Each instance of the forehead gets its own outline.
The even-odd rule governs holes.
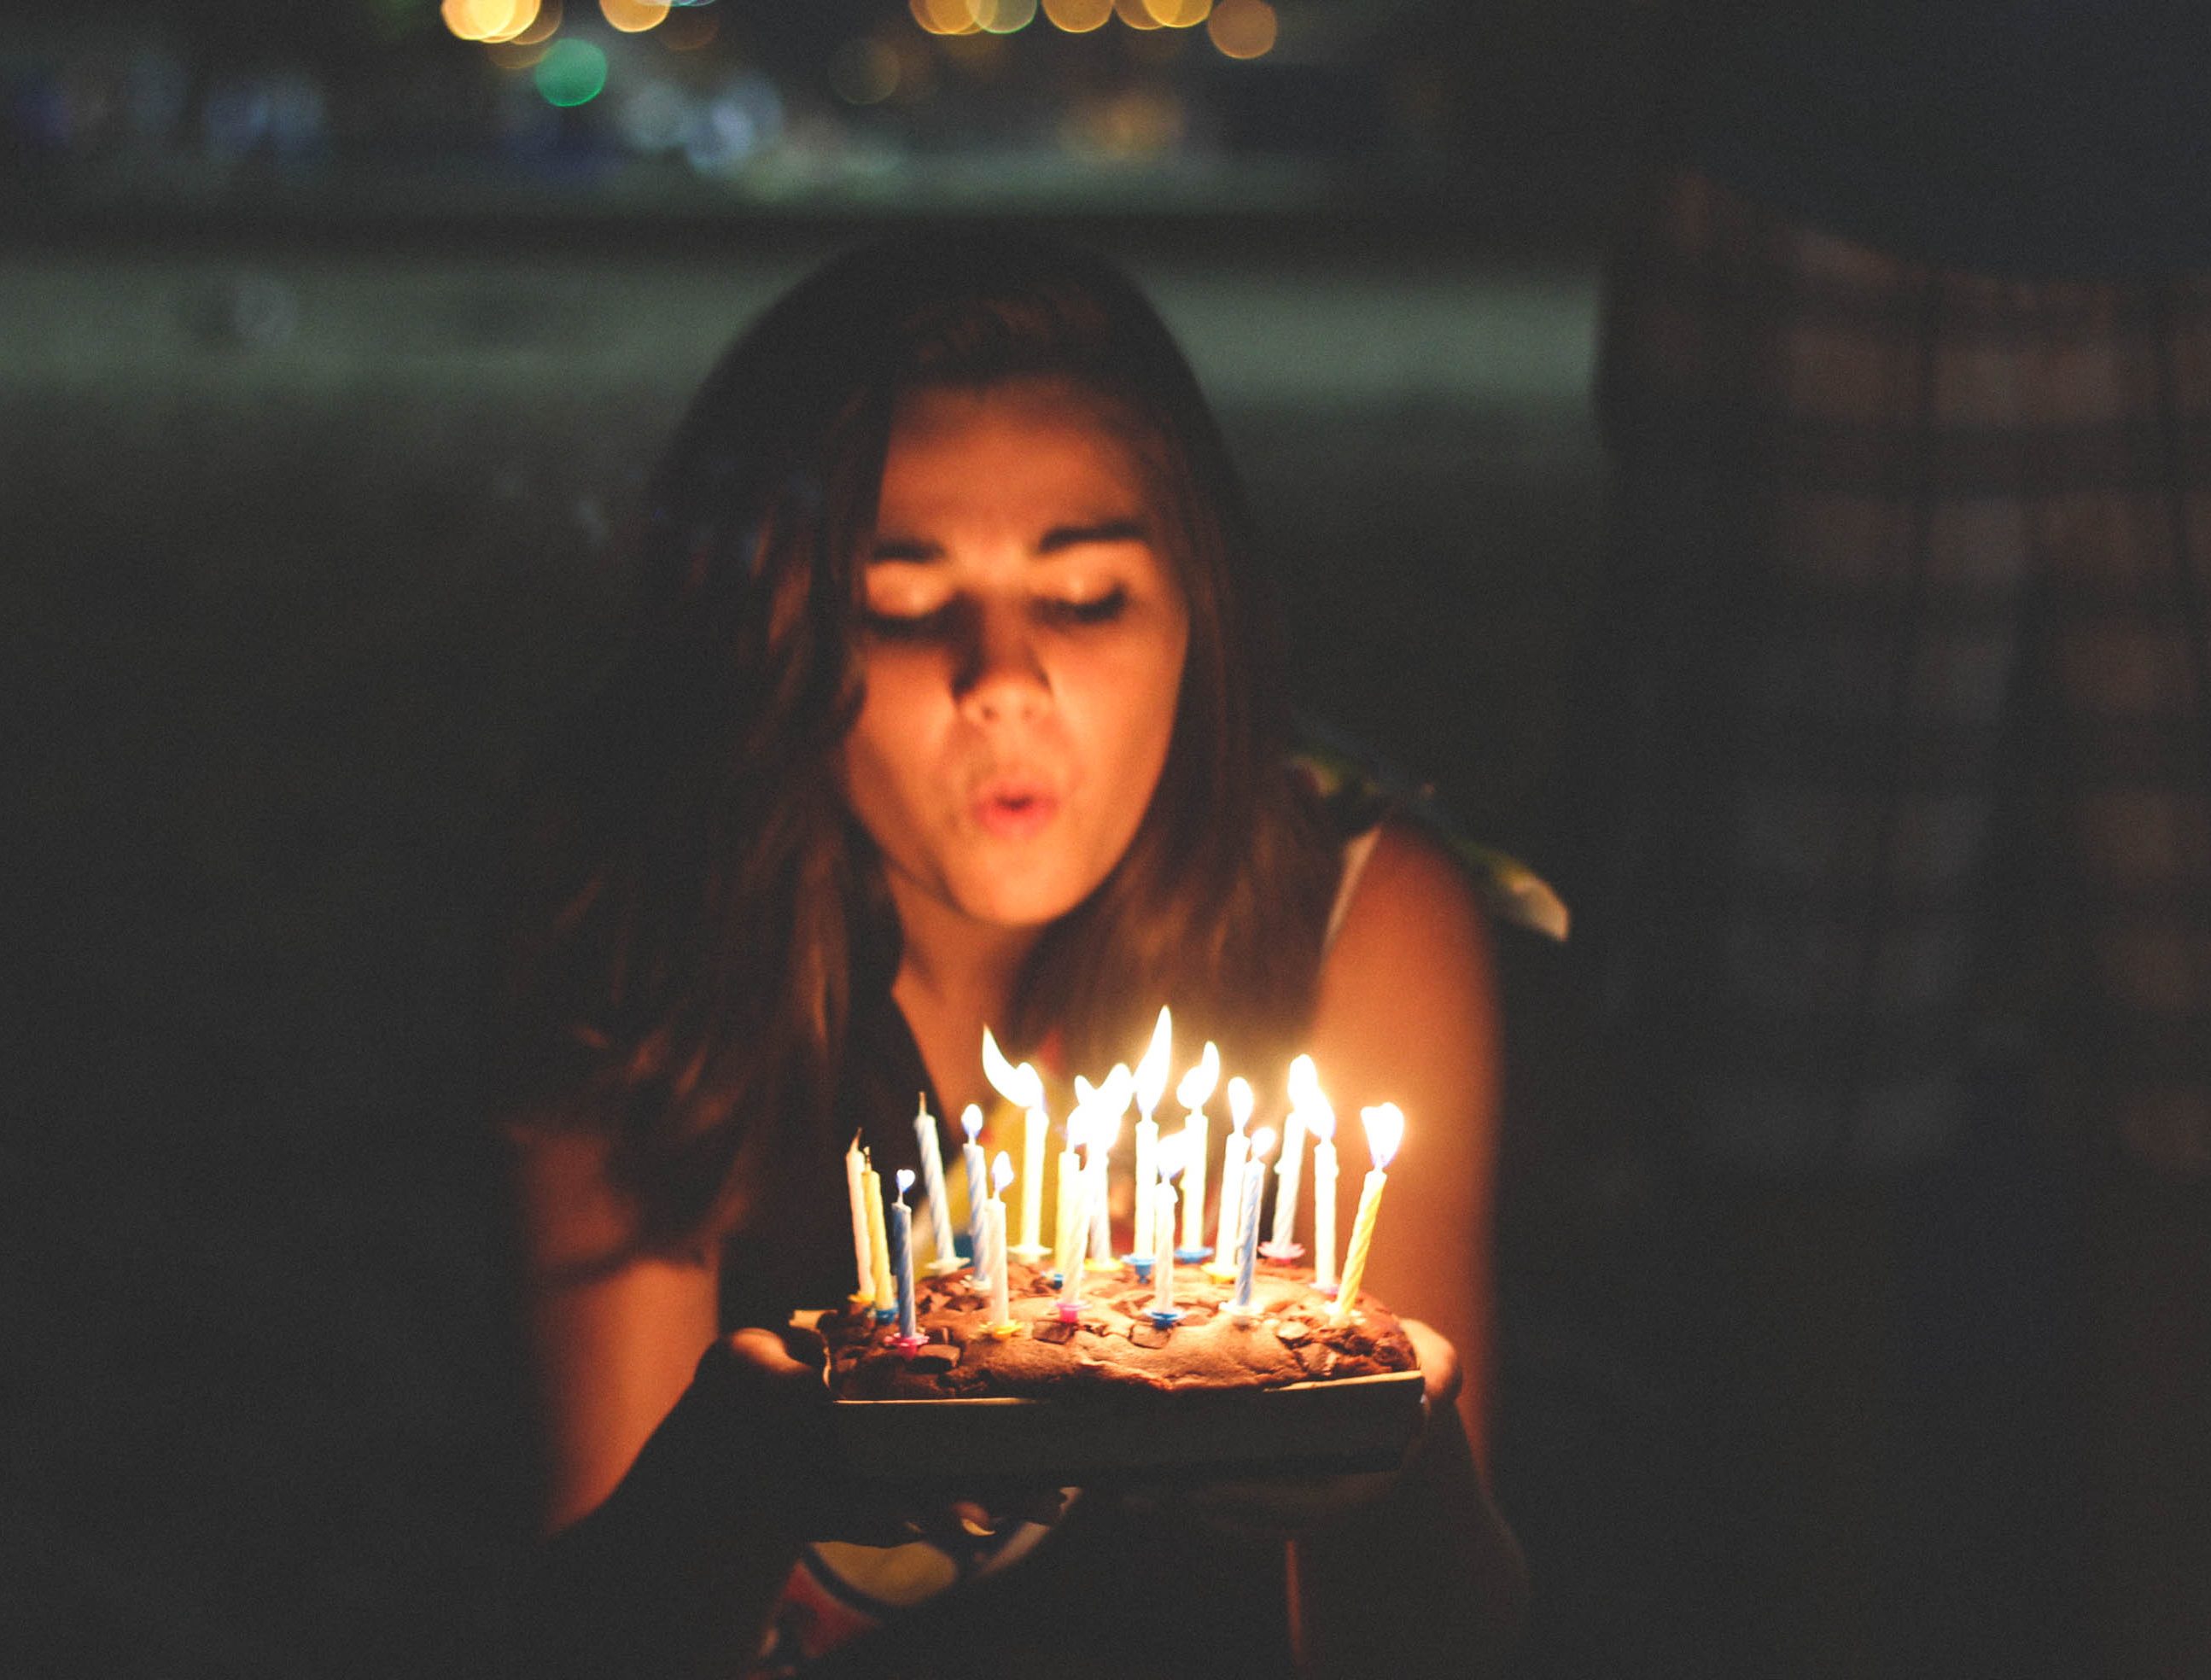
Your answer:
[[[879,525],[918,519],[995,516],[1015,519],[1141,514],[1154,502],[1152,479],[1131,428],[1111,403],[1087,391],[1062,380],[1022,379],[975,388],[930,388],[907,393],[894,409],[886,451],[879,502]]]

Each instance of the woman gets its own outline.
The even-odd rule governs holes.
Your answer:
[[[822,1443],[819,1379],[774,1328],[847,1288],[841,1150],[857,1129],[886,1166],[912,1155],[914,1090],[942,1116],[988,1098],[978,1052],[984,1027],[1064,1076],[1126,1057],[1165,1001],[1187,1046],[1214,1038],[1231,1068],[1275,1068],[1309,1048],[1342,1110],[1390,1098],[1416,1117],[1369,1285],[1443,1333],[1421,1332],[1437,1400],[1467,1371],[1458,1413],[1442,1404],[1421,1451],[1440,1466],[1348,1513],[1341,1489],[1318,1495],[1335,1525],[1296,1540],[1294,1613],[1312,1662],[1356,1663],[1376,1617],[1338,1615],[1379,1525],[1422,1541],[1401,1587],[1450,1595],[1501,1551],[1457,1421],[1480,1422],[1496,1052],[1486,936],[1467,882],[1432,846],[1392,826],[1346,846],[1289,770],[1271,623],[1225,446],[1180,353],[1127,281],[1096,260],[1015,237],[898,240],[833,262],[771,308],[712,374],[663,462],[644,542],[634,632],[543,778],[522,832],[502,1016],[501,1109],[516,1148],[546,1423],[552,1548],[540,1598],[584,1632],[559,1648],[576,1666],[731,1672],[778,1627],[779,1660],[833,1641],[791,1618],[830,1565],[803,1541],[880,1531],[880,1519],[845,1496]],[[1300,1527],[1316,1495],[1216,1495],[1217,1519]],[[1000,1525],[960,1504],[969,1532]]]

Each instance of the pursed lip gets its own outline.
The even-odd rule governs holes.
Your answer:
[[[969,809],[978,828],[998,838],[1023,838],[1039,832],[1051,822],[1063,803],[1058,794],[1043,779],[1023,776],[995,777],[977,790]]]

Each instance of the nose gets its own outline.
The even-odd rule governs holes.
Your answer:
[[[1051,682],[1025,615],[1016,608],[991,607],[978,614],[972,624],[971,640],[954,679],[955,696],[963,713],[973,722],[992,724],[1030,719],[1049,706],[1052,697]]]

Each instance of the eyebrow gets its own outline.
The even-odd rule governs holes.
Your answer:
[[[1070,549],[1090,545],[1150,542],[1149,530],[1144,521],[1135,517],[1119,517],[1087,524],[1055,526],[1046,531],[1037,544],[1037,558],[1047,558]],[[921,539],[895,537],[879,537],[869,551],[869,562],[930,564],[943,559],[942,546]]]

